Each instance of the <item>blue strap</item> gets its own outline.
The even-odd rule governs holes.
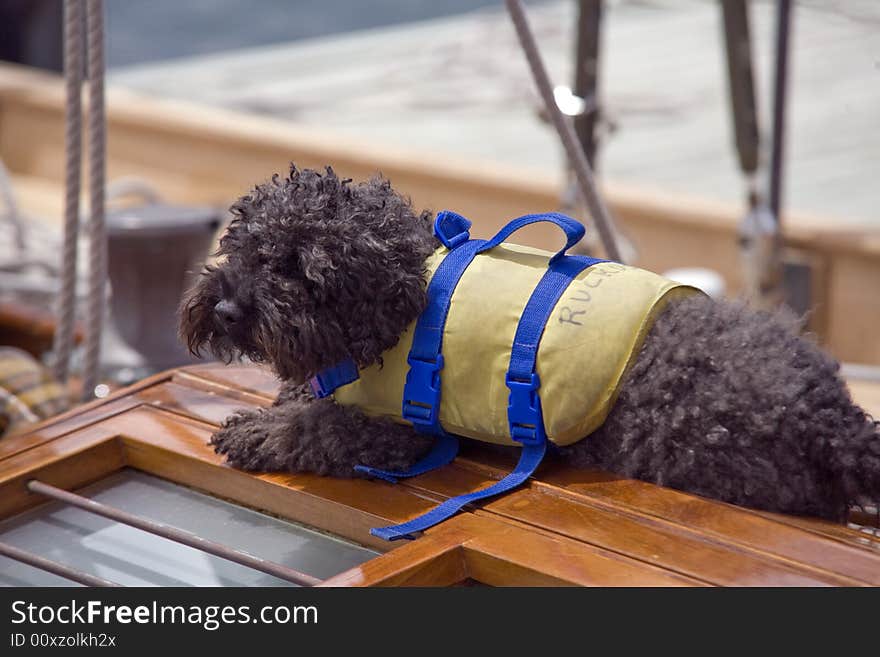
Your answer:
[[[452,294],[461,276],[474,257],[482,241],[469,241],[470,221],[454,212],[444,211],[437,215],[434,225],[434,233],[450,251],[438,267],[427,289],[428,305],[419,318],[414,331],[413,342],[407,360],[409,367],[406,378],[402,403],[402,417],[411,422],[417,431],[438,437],[429,453],[407,471],[387,471],[356,464],[355,470],[394,483],[400,478],[416,476],[450,463],[458,453],[458,438],[443,431],[438,418],[440,403],[440,371],[443,367],[442,349],[442,336]]]
[[[430,452],[407,471],[391,471],[378,469],[363,465],[356,465],[354,469],[359,472],[375,477],[383,479],[391,483],[397,483],[397,478],[403,478],[417,476],[448,464],[456,457],[459,447],[459,441],[457,436],[445,433],[436,439]]]
[[[552,262],[533,291],[522,313],[514,338],[508,370],[504,379],[510,391],[508,406],[508,416],[511,438],[525,445],[546,442],[546,437],[539,393],[540,381],[535,370],[539,344],[549,317],[561,296],[576,276],[586,268],[603,260],[582,256],[565,256]]]
[[[564,292],[575,278],[585,269],[604,260],[585,256],[566,256],[561,259],[552,262],[534,290],[523,311],[514,338],[508,372],[508,378],[520,381],[527,381],[534,372],[539,343],[550,314]]]
[[[358,367],[352,359],[347,359],[337,364],[319,371],[309,382],[313,395],[317,398],[323,398],[332,394],[337,388],[359,379]]]
[[[436,435],[443,434],[438,420],[441,393],[440,372],[444,365],[441,349],[443,333],[452,295],[464,271],[476,255],[483,240],[471,240],[461,244],[448,253],[437,269],[428,287],[428,305],[418,319],[414,332],[412,345],[407,360],[410,368],[407,373],[402,403],[402,417],[411,422],[418,432]]]
[[[462,275],[485,241],[469,239],[470,220],[448,210],[437,214],[434,225],[435,234],[450,250],[438,267],[429,283],[427,291],[428,303],[415,325],[411,348],[407,358],[409,369],[406,376],[402,404],[402,417],[411,422],[416,430],[421,433],[440,436],[445,435],[439,423],[439,414],[441,390],[440,373],[444,365],[442,354],[442,337],[453,293]]]
[[[422,515],[407,522],[394,526],[370,529],[370,534],[388,541],[404,538],[414,538],[413,533],[422,531],[452,516],[468,503],[505,492],[521,484],[528,479],[540,463],[546,451],[546,441],[538,444],[524,446],[518,463],[513,471],[503,479],[484,489],[449,499]]]
[[[560,213],[546,213],[525,215],[511,221],[479,249],[478,254],[499,245],[513,233],[528,225],[540,222],[550,222],[560,227],[564,232],[567,238],[566,244],[550,260],[551,264],[561,258],[567,250],[580,241],[585,233],[585,228],[580,222]]]

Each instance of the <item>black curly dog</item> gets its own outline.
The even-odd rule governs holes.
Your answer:
[[[232,415],[211,441],[233,466],[257,471],[306,471],[341,477],[356,477],[355,464],[404,471],[427,452],[432,442],[409,427],[322,399],[314,400],[305,381],[319,370],[351,357],[362,368],[378,361],[426,305],[425,260],[439,245],[432,232],[432,213],[419,213],[382,178],[358,184],[339,179],[329,167],[324,174],[292,167],[289,177],[275,176],[232,205],[233,220],[220,243],[221,264],[207,267],[181,308],[181,334],[196,355],[204,346],[223,360],[242,356],[271,365],[283,381],[283,390],[272,408]],[[656,321],[624,383],[615,406],[602,427],[587,438],[559,451],[573,465],[593,467],[749,507],[842,520],[849,503],[880,500],[880,432],[876,423],[853,403],[835,362],[810,341],[798,336],[794,321],[746,308],[742,304],[695,297],[670,305]]]

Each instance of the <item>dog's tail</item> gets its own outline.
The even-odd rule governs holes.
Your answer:
[[[876,506],[880,505],[880,421],[876,421],[866,414],[860,414],[863,421],[854,423],[848,432],[844,430],[839,438],[831,442],[838,442],[831,445],[829,465],[841,495],[849,504]]]

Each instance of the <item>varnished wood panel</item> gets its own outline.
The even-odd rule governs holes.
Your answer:
[[[123,452],[118,442],[100,426],[92,426],[67,439],[62,439],[65,444],[61,446],[54,442],[0,461],[0,518],[9,516],[45,502],[45,498],[29,492],[25,485],[31,478],[39,478],[47,483],[63,488],[70,489],[84,486],[109,474],[124,466]]]
[[[880,554],[880,534],[873,534],[841,524],[814,518],[787,515],[768,512],[755,512],[760,515],[780,523],[789,525],[824,537],[833,539],[849,545],[859,547]],[[850,522],[858,522],[862,519],[850,509]],[[863,519],[876,524],[876,517]]]
[[[752,550],[671,524],[626,515],[531,488],[500,498],[483,507],[487,511],[512,518],[568,536],[577,540],[606,548],[676,572],[703,579],[715,584],[743,586],[754,585],[788,586],[857,585],[861,580],[851,576],[843,576]],[[858,573],[880,584],[880,572]],[[821,541],[815,540],[815,549],[821,550]]]
[[[174,382],[164,382],[141,391],[132,396],[137,402],[150,405],[152,407],[182,414],[215,426],[221,424],[225,418],[237,411],[254,409],[269,404],[264,398],[248,395],[247,399],[236,398],[219,394],[215,391],[191,387]]]
[[[593,586],[698,586],[704,583],[674,572],[560,536],[527,531],[494,519],[479,518],[469,514],[457,518],[457,522],[472,529],[474,536],[463,544],[469,577],[484,583],[499,586],[547,586],[570,585]]]
[[[467,577],[464,555],[461,546],[464,537],[460,533],[447,530],[400,546],[395,551],[369,561],[342,573],[324,582],[320,586],[329,587],[396,586],[451,586],[464,581]]]
[[[197,377],[227,389],[235,389],[267,398],[274,399],[280,388],[280,382],[268,368],[262,366],[235,364],[225,366],[219,363],[207,363],[186,368],[185,372],[190,376]]]
[[[590,503],[640,517],[649,517],[700,532],[735,546],[740,545],[797,562],[816,565],[835,572],[847,572],[855,566],[866,571],[859,577],[871,577],[876,581],[879,574],[877,568],[879,553],[871,554],[859,547],[848,545],[841,541],[829,539],[786,523],[776,521],[755,512],[639,481],[616,478],[591,477],[590,473],[561,467],[532,484],[537,487],[562,488],[566,491],[581,496]]]
[[[527,485],[502,497],[475,505],[412,542],[387,543],[369,536],[370,527],[409,520],[449,496],[480,488],[506,475],[512,465],[512,455],[469,445],[452,465],[394,486],[380,481],[334,479],[305,474],[249,474],[226,466],[206,442],[220,421],[236,409],[269,405],[278,385],[270,373],[256,367],[208,364],[163,375],[39,426],[37,432],[0,442],[0,517],[40,502],[25,490],[24,482],[35,474],[61,487],[76,488],[121,467],[129,466],[390,552],[328,581],[329,586],[410,585],[453,585],[467,580],[492,585],[852,585],[880,583],[880,552],[869,538],[845,528],[820,521],[762,514],[599,472],[572,469],[550,458]]]

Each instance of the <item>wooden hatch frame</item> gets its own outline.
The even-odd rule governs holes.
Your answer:
[[[31,432],[0,441],[0,519],[45,502],[24,487],[32,477],[71,491],[128,467],[375,548],[386,553],[325,581],[323,586],[449,586],[467,583],[494,585],[683,586],[718,585],[880,585],[880,538],[822,521],[759,513],[595,471],[573,470],[550,460],[525,487],[461,513],[414,540],[389,544],[369,536],[369,527],[402,521],[426,510],[444,498],[483,486],[501,477],[513,464],[495,453],[468,450],[450,466],[395,486],[379,481],[336,479],[303,474],[250,474],[227,467],[206,443],[215,426],[235,409],[268,405],[278,388],[275,379],[259,367],[206,364],[163,373],[39,425]]]

